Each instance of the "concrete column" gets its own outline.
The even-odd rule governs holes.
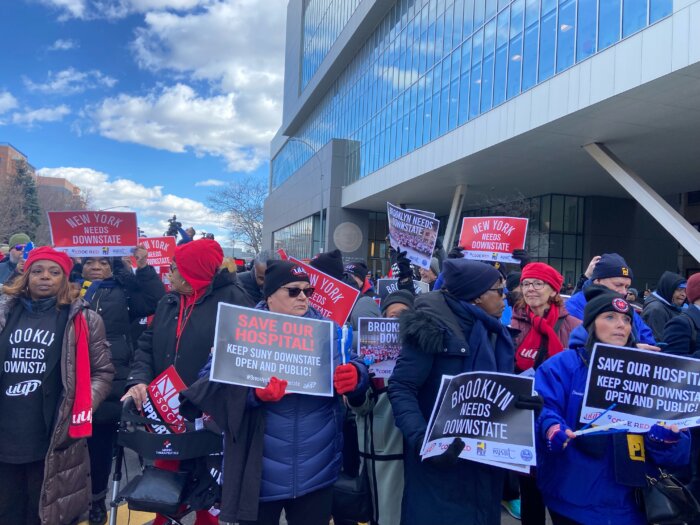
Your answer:
[[[444,236],[443,245],[446,252],[449,252],[451,248],[458,229],[462,210],[465,192],[466,188],[465,185],[458,185],[455,190],[446,228]]]
[[[619,159],[603,144],[597,143],[592,143],[582,147],[586,152],[607,172],[645,209],[658,221],[660,225],[670,233],[696,260],[700,262],[700,233],[677,211],[670,205],[643,180]]]

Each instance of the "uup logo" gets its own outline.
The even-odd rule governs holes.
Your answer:
[[[41,380],[26,380],[10,386],[7,388],[6,393],[7,396],[26,396],[37,390],[41,385]]]

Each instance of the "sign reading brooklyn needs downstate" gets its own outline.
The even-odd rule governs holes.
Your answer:
[[[294,393],[327,396],[333,396],[332,376],[333,372],[333,322],[286,315],[221,303],[218,307],[214,347],[210,379],[219,382],[261,388],[266,386],[272,376],[288,381],[287,393]]]
[[[534,411],[515,408],[515,402],[518,396],[531,396],[533,392],[533,378],[493,372],[470,372],[451,377],[443,386],[436,402],[421,453],[422,458],[426,458],[442,454],[457,436],[464,441],[465,447],[459,457],[524,472],[536,464],[534,433]]]
[[[430,263],[437,239],[440,221],[427,215],[423,212],[416,210],[406,210],[387,202],[389,236],[391,247],[399,252],[406,251],[408,259],[414,264],[426,269],[430,268]]]

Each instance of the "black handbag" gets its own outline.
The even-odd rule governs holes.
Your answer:
[[[345,473],[341,472],[338,479],[333,486],[333,496],[332,513],[334,520],[341,521],[339,520],[366,523],[372,519],[373,512],[372,499],[367,472],[365,466],[363,465],[358,476],[352,477]]]
[[[692,522],[700,515],[700,504],[688,489],[676,478],[659,468],[659,476],[655,478],[647,474],[647,486],[642,489],[643,503],[648,523],[655,525],[674,525]]]
[[[167,471],[150,466],[146,466],[140,475],[130,481],[119,494],[119,498],[127,501],[129,509],[162,514],[176,514],[182,502],[184,490],[188,480],[188,473]]]

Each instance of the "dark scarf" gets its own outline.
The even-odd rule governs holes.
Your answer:
[[[493,371],[512,373],[514,366],[514,347],[506,327],[497,319],[489,315],[482,309],[468,302],[459,300],[448,294],[445,294],[445,299],[450,309],[455,315],[464,333],[468,338],[467,342],[471,350],[471,357],[470,370]]]
[[[81,283],[82,288],[81,291],[81,295],[88,303],[92,303],[94,297],[98,290],[102,288],[109,289],[117,287],[118,283],[112,278],[106,278],[108,279],[89,281],[84,279]]]

